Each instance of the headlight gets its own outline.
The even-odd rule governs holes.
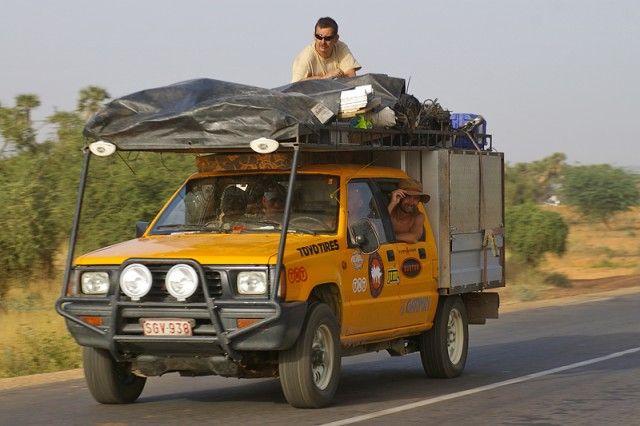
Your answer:
[[[152,275],[148,268],[141,264],[131,264],[125,267],[120,276],[120,287],[124,293],[134,301],[138,301],[142,297],[148,293],[152,285]]]
[[[191,266],[184,264],[177,264],[168,271],[165,281],[166,287],[169,293],[179,301],[184,301],[196,291],[198,284],[198,276],[196,271]]]
[[[109,275],[107,272],[84,272],[81,276],[81,289],[83,294],[98,295],[103,294],[107,294],[110,286]]]
[[[246,295],[259,295],[266,294],[267,282],[267,277],[266,272],[258,271],[246,271],[238,273],[237,280],[237,290],[239,294]]]

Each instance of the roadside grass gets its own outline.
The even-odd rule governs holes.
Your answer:
[[[61,331],[50,320],[35,328],[21,323],[17,332],[17,339],[11,344],[3,346],[0,356],[0,378],[58,371],[67,369],[78,368],[81,364],[80,351],[77,345],[65,330]]]
[[[614,269],[627,268],[631,269],[640,267],[640,262],[634,261],[633,260],[621,261],[618,262],[607,259],[603,259],[593,264],[591,268],[601,268]]]
[[[617,276],[629,275],[640,272],[640,243],[637,237],[640,233],[640,207],[636,207],[626,212],[616,214],[609,223],[608,226],[600,222],[590,222],[581,217],[577,213],[567,206],[549,207],[544,207],[559,212],[570,225],[566,254],[561,257],[554,255],[547,255],[540,267],[540,271],[546,273],[560,273],[572,280],[594,279]]]
[[[506,274],[507,290],[517,301],[532,301],[538,299],[539,295],[538,293],[540,288],[543,283],[543,279],[535,268],[530,267],[512,258],[507,258]]]
[[[59,293],[59,280],[39,280],[28,285],[18,284],[12,285],[9,290],[0,300],[0,378],[56,371],[80,367],[81,363],[81,355],[79,347],[68,333],[62,319],[54,310],[54,303]]]
[[[506,277],[507,287],[499,292],[505,300],[530,301],[546,297],[566,289],[579,292],[582,281],[603,278],[636,274],[640,273],[640,243],[637,237],[640,233],[640,207],[615,215],[608,225],[587,221],[567,206],[551,207],[543,207],[560,213],[570,226],[566,253],[562,256],[546,255],[538,268],[532,268],[518,262],[507,253]]]

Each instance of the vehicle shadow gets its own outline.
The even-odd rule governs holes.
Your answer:
[[[402,357],[392,357],[383,352],[344,358],[340,383],[331,408],[345,407],[376,402],[411,401],[469,389],[600,357],[640,345],[640,333],[620,333],[595,336],[578,335],[546,337],[473,347],[469,353],[465,372],[457,379],[432,379],[427,377],[421,365],[419,354],[415,353]],[[278,379],[251,379],[243,380],[208,377],[199,379],[198,390],[162,394],[139,398],[141,404],[178,399],[211,403],[264,403],[288,406],[283,396]],[[593,364],[584,368],[604,370],[622,369],[627,367],[613,359]],[[575,374],[581,371],[577,368],[556,374]],[[207,382],[216,388],[206,389]],[[187,381],[192,378],[180,378]]]

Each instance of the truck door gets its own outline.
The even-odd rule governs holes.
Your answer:
[[[396,300],[393,306],[394,311],[393,320],[394,327],[398,328],[423,324],[432,318],[437,304],[437,283],[435,277],[437,273],[436,267],[436,246],[427,221],[424,222],[422,235],[417,243],[408,243],[396,240],[388,211],[384,209],[382,219],[390,235],[389,243],[385,245],[384,252],[387,261],[386,268],[386,279],[385,286],[393,288]],[[380,204],[388,204],[391,192],[397,188],[398,180],[385,180],[381,179],[375,181],[375,188]],[[427,217],[421,202],[417,207],[423,218]]]
[[[380,247],[376,252],[369,254],[362,253],[353,243],[351,234],[347,236],[349,249],[345,253],[343,261],[347,265],[344,276],[344,284],[351,284],[351,288],[347,288],[345,292],[345,298],[350,307],[345,310],[346,315],[343,327],[346,335],[352,335],[386,330],[395,327],[394,319],[399,308],[397,296],[397,287],[393,281],[389,286],[388,276],[390,265],[395,272],[395,266],[389,263],[388,253],[393,250],[383,223],[383,216],[384,212],[377,202],[368,180],[364,179],[351,180],[347,185],[347,223],[351,224],[366,217],[372,223],[380,241]]]

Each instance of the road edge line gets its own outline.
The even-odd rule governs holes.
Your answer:
[[[360,422],[421,407],[481,392],[487,391],[506,386],[516,384],[565,371],[590,365],[631,354],[640,352],[640,347],[635,347],[630,349],[591,359],[526,375],[491,384],[446,395],[430,398],[399,406],[367,414],[322,424],[322,426],[338,426],[351,424]]]

